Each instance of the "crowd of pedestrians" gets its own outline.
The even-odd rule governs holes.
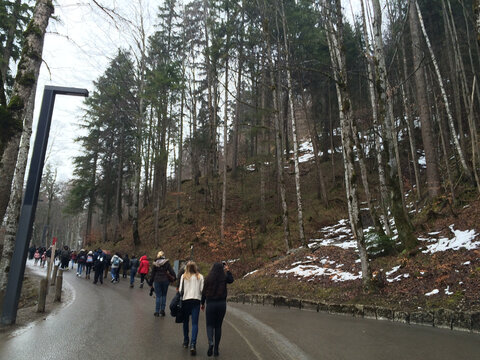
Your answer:
[[[226,312],[227,285],[235,281],[226,263],[215,263],[205,278],[200,272],[195,262],[189,260],[179,272],[178,277],[163,251],[159,251],[151,266],[147,256],[143,254],[138,260],[135,254],[130,257],[126,253],[123,257],[118,251],[112,255],[107,251],[101,249],[91,250],[82,249],[78,252],[70,250],[66,245],[56,251],[54,258],[63,270],[76,267],[76,276],[90,280],[92,268],[94,272],[93,284],[102,283],[107,276],[110,267],[111,283],[115,284],[120,281],[120,272],[125,280],[129,276],[130,288],[134,288],[135,280],[138,273],[140,280],[139,288],[143,288],[146,281],[150,288],[150,295],[155,294],[155,306],[154,317],[165,317],[166,300],[168,289],[171,284],[176,284],[176,291],[181,293],[182,305],[181,309],[183,321],[183,347],[190,350],[190,355],[196,355],[196,346],[199,329],[198,324],[201,310],[206,312],[206,330],[208,341],[207,356],[219,356],[219,347],[222,331],[222,325]],[[51,256],[51,248],[33,246],[29,250],[29,259],[34,259],[34,266],[44,266]]]

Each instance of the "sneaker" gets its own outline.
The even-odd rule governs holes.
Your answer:
[[[140,288],[143,288],[143,283],[141,283],[140,286]]]
[[[187,349],[188,347],[188,341],[184,341],[183,344],[183,348]]]
[[[209,357],[211,357],[213,353],[213,345],[209,345],[207,353],[208,358]]]
[[[130,288],[133,288],[135,286],[132,284],[130,284]]]
[[[115,279],[111,279],[111,283],[114,283]]]
[[[195,356],[196,354],[196,347],[195,345],[191,345],[190,348],[190,352],[191,356]]]
[[[155,317],[159,317],[159,313],[157,312],[155,312],[154,315]]]
[[[164,317],[165,315],[165,311],[164,310],[160,310],[160,316]]]

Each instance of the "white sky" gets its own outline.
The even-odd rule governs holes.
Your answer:
[[[127,38],[129,31],[126,25],[116,24],[121,28],[117,28],[104,12],[95,7],[87,0],[81,2],[74,0],[60,0],[55,2],[55,16],[58,20],[50,20],[45,39],[43,56],[44,62],[41,68],[36,97],[33,131],[31,145],[32,149],[45,85],[85,88],[92,92],[93,88],[93,81],[103,74],[110,61],[116,54],[118,47],[128,48],[131,40]],[[63,181],[72,178],[73,166],[73,158],[80,153],[80,146],[73,140],[82,133],[78,126],[84,113],[82,109],[84,97],[58,95],[55,102],[46,161],[58,169],[57,179]],[[100,0],[99,3],[114,5],[118,12],[134,22],[135,12],[130,8],[140,0],[127,0],[120,1]],[[159,5],[159,1],[141,0],[143,5],[154,9]]]
[[[89,0],[58,0],[54,3],[56,20],[50,21],[45,40],[43,56],[44,62],[41,68],[39,81],[37,89],[31,149],[33,145],[43,93],[44,85],[50,85],[85,88],[92,92],[93,88],[93,81],[103,74],[109,62],[116,54],[118,47],[130,48],[129,44],[134,44],[127,24],[115,23],[103,12]],[[80,145],[74,142],[74,138],[82,134],[78,124],[81,123],[83,101],[83,97],[65,96],[58,95],[56,99],[53,115],[46,161],[58,170],[57,180],[64,181],[71,179],[73,171],[73,158],[80,153]],[[98,2],[111,6],[121,15],[133,23],[137,23],[139,3],[141,3],[144,10],[144,15],[147,19],[146,28],[147,36],[152,33],[157,10],[162,1],[148,0],[99,0]],[[351,5],[355,10],[359,9],[360,0],[343,0],[345,8],[345,16],[351,17]]]

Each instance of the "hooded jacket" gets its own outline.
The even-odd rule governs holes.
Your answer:
[[[149,270],[149,262],[146,255],[145,255],[140,258],[140,264],[138,269],[138,273],[141,274],[148,274]]]
[[[176,278],[176,275],[168,260],[163,257],[162,257],[155,260],[152,266],[152,272],[150,278],[152,282],[169,282],[169,279],[167,275],[167,271],[173,278]]]

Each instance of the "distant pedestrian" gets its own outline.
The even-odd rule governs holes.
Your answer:
[[[92,283],[96,284],[99,280],[102,285],[103,283],[103,272],[105,268],[106,262],[106,256],[104,252],[100,249],[98,249],[96,253],[96,256],[94,262],[94,282]]]
[[[176,280],[176,275],[167,258],[165,258],[163,250],[157,253],[157,257],[152,266],[152,270],[150,278],[151,285],[155,292],[156,296],[156,300],[154,316],[165,316],[166,299],[169,283]]]
[[[40,262],[40,266],[43,268],[45,266],[46,258],[46,250],[44,250],[41,255],[40,260],[41,258]]]
[[[106,280],[109,269],[110,265],[111,267],[111,262],[112,256],[109,252],[104,252],[105,256],[105,260],[104,277]]]
[[[203,311],[206,301],[206,320],[207,336],[209,345],[207,355],[210,356],[219,356],[219,345],[221,338],[223,320],[226,312],[227,285],[234,281],[233,277],[226,263],[215,263],[206,278],[201,301],[201,306]]]
[[[85,266],[87,255],[86,251],[83,249],[81,249],[77,257],[77,271],[76,275],[79,276],[83,275],[82,274],[82,272]]]
[[[183,325],[183,337],[184,335],[183,347],[188,349],[190,340],[190,352],[192,356],[196,354],[196,344],[198,332],[198,324],[204,279],[202,275],[198,271],[196,263],[192,261],[189,261],[186,266],[185,271],[180,280],[180,287],[179,291],[183,293],[182,310],[184,318]],[[192,321],[192,325],[191,340],[189,337],[189,320],[191,315]]]
[[[34,265],[36,266],[41,257],[39,250],[37,249],[34,254]]]
[[[71,268],[73,269],[75,264],[77,261],[77,255],[76,251],[72,251],[71,256],[70,254],[71,264]]]
[[[34,259],[34,255],[36,250],[36,247],[37,246],[33,245],[29,248],[29,254],[28,259],[30,260]]]
[[[138,273],[140,274],[141,279],[140,288],[143,288],[145,278],[149,271],[149,262],[146,255],[145,255],[140,258],[140,264],[138,269]]]
[[[64,270],[68,270],[69,263],[70,259],[70,254],[69,249],[67,245],[65,245],[62,250],[60,255],[61,263],[61,268]]]
[[[92,267],[94,263],[94,256],[93,251],[89,251],[87,254],[86,258],[85,267],[86,271],[85,273],[86,275],[86,279],[90,279],[90,275]]]
[[[123,262],[121,267],[123,271],[123,278],[127,278],[127,273],[130,268],[130,260],[128,254],[124,254],[126,255],[123,258]]]
[[[119,270],[120,266],[123,261],[119,254],[120,253],[115,253],[111,259],[111,278],[112,276],[111,282],[114,283],[118,283],[119,279]]]
[[[134,282],[135,276],[139,267],[140,263],[138,259],[137,260],[136,255],[132,255],[132,257],[130,260],[130,288],[133,288],[134,286]]]

